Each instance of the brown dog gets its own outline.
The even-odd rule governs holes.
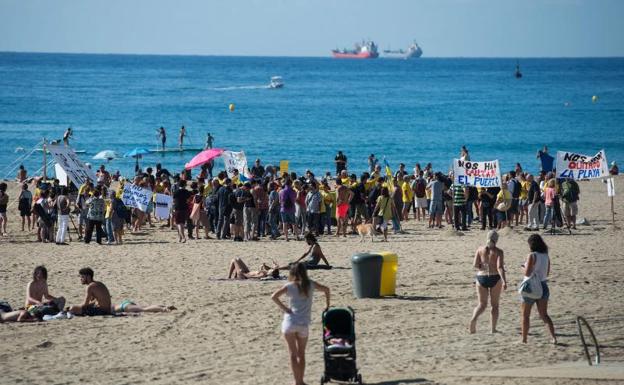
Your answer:
[[[375,230],[373,224],[369,223],[363,223],[365,224],[361,224],[356,227],[357,232],[360,236],[360,242],[364,241],[364,236],[370,236],[371,240],[371,242],[374,242]]]

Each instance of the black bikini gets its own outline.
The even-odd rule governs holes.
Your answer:
[[[486,288],[491,288],[495,287],[498,282],[501,278],[499,274],[496,274],[492,275],[477,275],[476,277],[478,284]]]

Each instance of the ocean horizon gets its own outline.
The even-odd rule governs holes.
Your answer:
[[[15,161],[35,147],[42,138],[60,139],[69,125],[75,130],[72,147],[87,152],[78,156],[96,167],[102,162],[90,159],[100,150],[113,150],[121,154],[136,147],[157,148],[157,128],[166,127],[169,148],[177,147],[178,130],[183,124],[189,134],[185,146],[203,147],[208,131],[215,137],[214,147],[246,152],[249,164],[259,157],[265,165],[289,159],[291,169],[301,173],[311,168],[318,176],[335,169],[333,159],[339,149],[349,157],[349,169],[358,174],[366,169],[369,153],[388,160],[394,170],[402,161],[410,170],[417,161],[423,165],[431,161],[436,169],[446,171],[462,145],[467,145],[473,160],[499,159],[503,170],[512,169],[517,161],[528,171],[537,171],[536,151],[546,144],[552,151],[574,151],[591,155],[605,148],[608,161],[620,161],[624,154],[624,58],[424,58],[409,60],[341,60],[328,57],[239,56],[132,54],[30,53],[0,52],[0,130],[6,150],[0,153],[0,178],[13,178]],[[158,163],[178,172],[196,153],[186,152],[178,154],[149,154],[141,160],[142,167]],[[108,169],[131,176],[135,160],[124,158],[105,163]],[[35,153],[22,162],[32,173],[42,166],[41,152]],[[274,74],[284,77],[285,87],[277,90],[266,87]],[[523,79],[513,77],[517,61],[520,65]]]

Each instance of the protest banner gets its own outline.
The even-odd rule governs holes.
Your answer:
[[[168,195],[156,193],[155,204],[154,216],[159,219],[167,219],[171,210],[172,201],[172,197]]]
[[[150,201],[152,197],[152,190],[145,189],[130,183],[125,183],[123,189],[122,200],[124,204],[129,207],[137,208],[142,211],[146,212]]]
[[[500,169],[498,160],[474,162],[457,159],[453,159],[453,165],[454,183],[461,185],[465,185],[479,187],[499,187],[501,183]]]
[[[288,173],[289,169],[289,161],[287,160],[280,160],[279,167],[280,174],[281,176],[284,172]]]
[[[228,177],[231,178],[234,176],[234,171],[235,169],[239,171],[240,179],[243,180],[251,179],[252,177],[248,169],[246,157],[243,151],[238,152],[228,151],[223,151],[222,156],[225,166]]]
[[[557,159],[556,168],[557,178],[571,178],[576,180],[583,179],[591,179],[600,178],[608,176],[608,165],[605,152],[602,150],[593,156],[589,156],[573,152],[559,151],[557,153]]]
[[[82,163],[71,147],[62,145],[47,144],[47,149],[54,158],[56,162],[65,172],[68,178],[73,182],[76,187],[78,187],[85,183],[89,179],[94,182],[96,179],[95,172]]]

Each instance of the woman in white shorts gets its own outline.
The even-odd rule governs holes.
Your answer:
[[[286,341],[290,357],[291,367],[296,385],[304,385],[305,359],[305,350],[307,342],[309,325],[311,320],[311,312],[313,293],[314,290],[322,291],[325,295],[327,308],[330,304],[330,292],[329,288],[310,280],[304,263],[296,263],[291,266],[289,277],[289,282],[281,288],[272,294],[271,298],[284,313],[282,325],[282,332]],[[279,298],[285,294],[289,297],[289,306],[286,306]]]

